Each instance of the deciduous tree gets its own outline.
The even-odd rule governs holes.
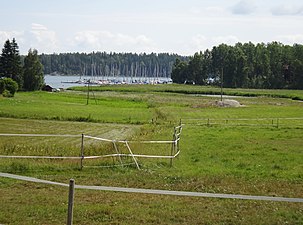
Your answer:
[[[39,59],[37,50],[33,49],[35,50],[30,49],[27,56],[25,57],[24,62],[24,90],[29,91],[40,90],[44,84],[44,80],[43,67]]]

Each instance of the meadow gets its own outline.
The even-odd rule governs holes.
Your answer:
[[[81,135],[82,133],[116,140],[171,140],[174,126],[180,124],[180,118],[184,125],[180,143],[181,154],[173,162],[172,168],[168,159],[138,159],[141,170],[132,165],[123,167],[105,167],[113,164],[111,160],[93,162],[104,167],[79,169],[79,161],[51,159],[14,159],[0,158],[0,172],[6,172],[66,183],[72,178],[79,184],[206,192],[303,198],[303,140],[302,136],[303,124],[303,103],[297,99],[303,99],[303,91],[293,90],[224,90],[225,94],[238,96],[229,98],[238,100],[243,106],[238,108],[218,107],[215,102],[221,98],[205,94],[218,94],[219,89],[207,87],[180,85],[130,85],[128,86],[116,86],[94,87],[87,105],[87,94],[84,89],[79,88],[57,93],[36,92],[16,93],[14,98],[0,98],[0,133],[64,134]],[[168,196],[123,193],[83,190],[75,190],[74,224],[303,224],[303,204],[297,203]],[[68,188],[0,178],[0,224],[62,224],[66,223]],[[0,136],[0,155],[65,155],[78,156],[81,143],[80,138],[54,137],[6,137]],[[170,151],[170,145],[139,145],[131,146],[135,152],[154,154],[163,151]],[[84,150],[91,154],[110,151],[109,147],[96,141],[86,141]],[[243,124],[232,119],[261,119],[267,119]],[[207,123],[208,120],[225,122],[215,124]]]

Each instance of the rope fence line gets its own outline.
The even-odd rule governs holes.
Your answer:
[[[179,155],[180,151],[177,152],[177,153],[171,156],[167,155],[168,156],[154,155],[148,155],[132,154],[112,154],[96,156],[84,156],[84,159],[90,159],[105,158],[110,157],[125,156],[129,157],[146,158],[161,158],[168,159],[175,158]],[[77,159],[83,158],[81,157],[77,157]]]
[[[14,156],[4,155],[0,155],[0,158],[18,158],[23,159],[21,158],[28,159],[78,159],[76,160],[82,159],[82,157],[66,156]]]
[[[246,195],[232,194],[210,193],[197,192],[181,191],[159,190],[155,189],[130,188],[117,187],[99,186],[75,185],[75,188],[78,189],[90,190],[105,191],[124,192],[129,193],[148,194],[167,195],[177,196],[198,197],[216,198],[223,199],[236,199],[245,200],[264,201],[283,202],[296,203],[303,203],[303,198],[294,198],[282,197],[262,196]],[[0,172],[0,177],[2,177],[30,182],[41,183],[50,185],[54,185],[66,187],[70,187],[68,184],[51,181],[44,180],[31,177],[17,175],[13,174],[5,173]]]
[[[168,141],[148,141],[144,140],[140,141],[132,140],[128,141],[124,140],[114,140],[106,139],[98,137],[88,136],[89,135],[84,135],[85,138],[89,138],[91,139],[103,141],[107,142],[122,143],[124,144],[129,143],[147,143],[145,144],[149,143],[154,144],[152,143],[165,144],[171,144],[177,142],[175,141],[179,141],[179,138],[178,140]]]
[[[253,118],[223,118],[213,119],[216,120],[267,120],[280,119],[284,120],[282,119],[289,120],[303,120],[303,117],[296,117],[292,118],[288,117],[290,118],[255,118],[257,119]],[[211,118],[184,118],[181,120],[206,120]]]
[[[156,141],[150,140],[152,141],[144,140],[140,141],[132,140],[128,141],[124,140],[114,140],[97,137],[92,136],[88,135],[84,135],[85,139],[86,138],[103,141],[107,142],[124,143],[149,143],[154,144],[152,143],[166,144],[170,144],[175,143],[181,139],[179,137],[178,139],[171,141]],[[11,134],[7,133],[7,134],[0,133],[0,136],[5,136],[10,137],[8,136],[17,137],[81,137],[81,135],[66,135],[44,134]],[[179,136],[181,133],[176,134]]]
[[[80,160],[80,164],[81,170],[84,166],[82,162],[86,159],[95,159],[110,158],[110,157],[114,158],[118,157],[120,163],[123,167],[124,164],[121,157],[127,157],[131,158],[138,169],[140,169],[139,163],[136,158],[148,158],[169,159],[172,166],[172,160],[177,157],[180,153],[179,142],[182,129],[182,125],[180,121],[180,125],[174,128],[173,140],[169,141],[157,141],[153,140],[147,141],[146,140],[140,141],[133,140],[129,141],[125,140],[114,140],[88,135],[80,134],[82,135],[71,135],[65,134],[61,135],[55,134],[0,134],[0,136],[11,137],[58,137],[77,138],[81,137],[81,149],[80,156],[45,156],[29,155],[25,156],[19,155],[0,155],[0,158],[4,158],[34,159],[61,159]],[[129,143],[154,144],[171,144],[171,155],[158,155],[138,154],[134,154],[129,144]],[[85,138],[114,144],[113,145],[114,151],[115,153],[111,154],[99,155],[85,155],[84,144],[84,140]],[[129,153],[122,153],[119,149],[117,143],[124,144],[128,152]],[[86,167],[90,166],[85,166]]]
[[[182,122],[184,122],[184,120],[187,125],[205,125],[210,126],[214,125],[229,126],[271,126],[279,128],[279,127],[284,126],[303,126],[303,117],[288,117],[286,118],[184,118],[183,117]]]
[[[21,137],[81,137],[81,135],[77,135],[61,134],[11,134],[5,133],[7,134],[1,133],[0,136],[4,136]]]

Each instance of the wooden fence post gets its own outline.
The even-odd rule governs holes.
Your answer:
[[[82,134],[81,139],[81,155],[80,166],[81,171],[83,167],[84,152],[84,134]]]
[[[68,205],[68,212],[67,221],[67,225],[72,225],[73,221],[73,212],[74,196],[74,189],[75,181],[72,179],[70,179],[69,188]]]
[[[176,127],[174,127],[173,141],[171,149],[171,154],[170,163],[170,167],[172,167],[173,163],[173,158],[172,157],[176,150],[176,143],[175,145],[176,137]]]

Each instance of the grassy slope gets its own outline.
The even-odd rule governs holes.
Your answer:
[[[93,169],[86,168],[82,171],[78,171],[78,164],[64,161],[32,161],[0,159],[1,172],[12,172],[67,183],[69,178],[74,178],[78,184],[152,188],[208,192],[297,197],[303,197],[302,178],[302,126],[282,124],[279,128],[272,127],[202,126],[187,124],[184,128],[182,136],[180,157],[174,161],[174,167],[170,168],[167,160],[140,160],[143,170],[139,171],[131,168]],[[181,118],[186,122],[186,118],[211,118],[302,117],[302,103],[286,99],[258,98],[245,98],[238,100],[247,106],[242,108],[217,108],[210,105],[217,99],[198,96],[169,93],[158,93],[147,91],[139,93],[127,92],[113,92],[114,88],[109,91],[97,93],[98,105],[85,105],[85,95],[64,93],[57,94],[41,93],[18,93],[15,99],[0,99],[1,116],[9,115],[17,119],[0,118],[0,133],[65,133],[74,134],[83,132],[109,138],[121,137],[125,138],[158,139],[170,139],[173,125]],[[156,196],[77,190],[75,202],[75,224],[141,224],[286,224],[299,224],[303,221],[302,204],[192,198],[167,196]],[[0,223],[9,224],[57,224],[64,223],[66,216],[67,189],[0,178],[0,194],[1,198]],[[43,146],[43,141],[21,139],[8,141],[1,137],[1,144],[6,146],[8,153],[13,149],[27,154],[39,150],[35,146]],[[50,152],[65,148],[67,152],[73,145],[77,153],[79,145],[77,140],[65,142],[56,138],[56,146],[52,148],[42,148]],[[90,120],[95,121],[119,122],[110,124],[56,121],[60,120],[77,119],[79,112],[84,119],[90,114]],[[13,148],[7,144],[19,141],[19,145],[31,146],[26,153],[23,148]],[[57,110],[43,110],[48,105],[59,106]],[[146,125],[131,125],[126,123],[131,111],[131,122]],[[157,125],[148,124],[152,118],[157,121]],[[40,120],[18,119],[18,117],[35,118]],[[141,149],[147,146],[135,146],[134,150]],[[150,152],[153,148],[146,147]]]

